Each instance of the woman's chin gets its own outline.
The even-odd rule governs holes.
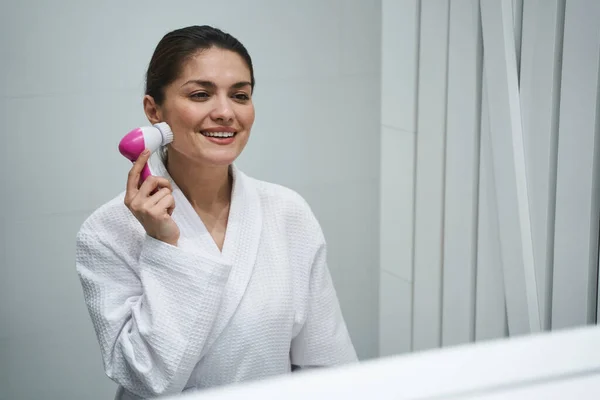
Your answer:
[[[201,157],[204,163],[216,166],[227,166],[233,163],[238,157],[241,153],[236,149],[225,149],[221,150],[216,150],[212,151],[204,152]]]

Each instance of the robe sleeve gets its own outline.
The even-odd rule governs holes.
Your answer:
[[[217,314],[230,267],[204,257],[200,254],[187,252],[146,235],[141,241],[141,250],[134,266],[126,250],[130,244],[105,243],[107,239],[88,231],[77,234],[76,249],[76,266],[82,286],[85,301],[98,339],[105,371],[110,378],[130,393],[145,398],[182,392],[198,360]]]
[[[306,318],[302,327],[297,336],[292,340],[291,351],[291,364],[301,369],[305,368],[333,366],[357,361],[357,356],[347,329],[328,267],[326,261],[326,247],[324,241],[316,253],[310,273]]]

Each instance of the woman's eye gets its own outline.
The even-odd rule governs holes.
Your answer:
[[[208,93],[204,92],[197,92],[190,95],[190,97],[194,99],[201,99],[201,100],[205,99],[209,97]]]
[[[249,96],[247,94],[243,93],[239,93],[234,96],[236,99],[237,100],[245,101],[249,100]]]

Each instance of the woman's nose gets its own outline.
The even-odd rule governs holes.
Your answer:
[[[216,99],[214,108],[212,114],[213,119],[217,120],[221,120],[225,122],[229,122],[233,121],[234,115],[228,96],[218,96]]]

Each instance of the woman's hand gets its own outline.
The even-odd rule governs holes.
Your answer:
[[[124,203],[142,225],[149,236],[169,244],[176,246],[180,235],[179,229],[175,222],[172,218],[172,214],[175,207],[175,203],[172,193],[172,188],[170,182],[163,177],[149,176],[140,187],[139,183],[142,169],[150,157],[150,152],[146,149],[136,161],[133,165],[128,175],[127,186]]]

